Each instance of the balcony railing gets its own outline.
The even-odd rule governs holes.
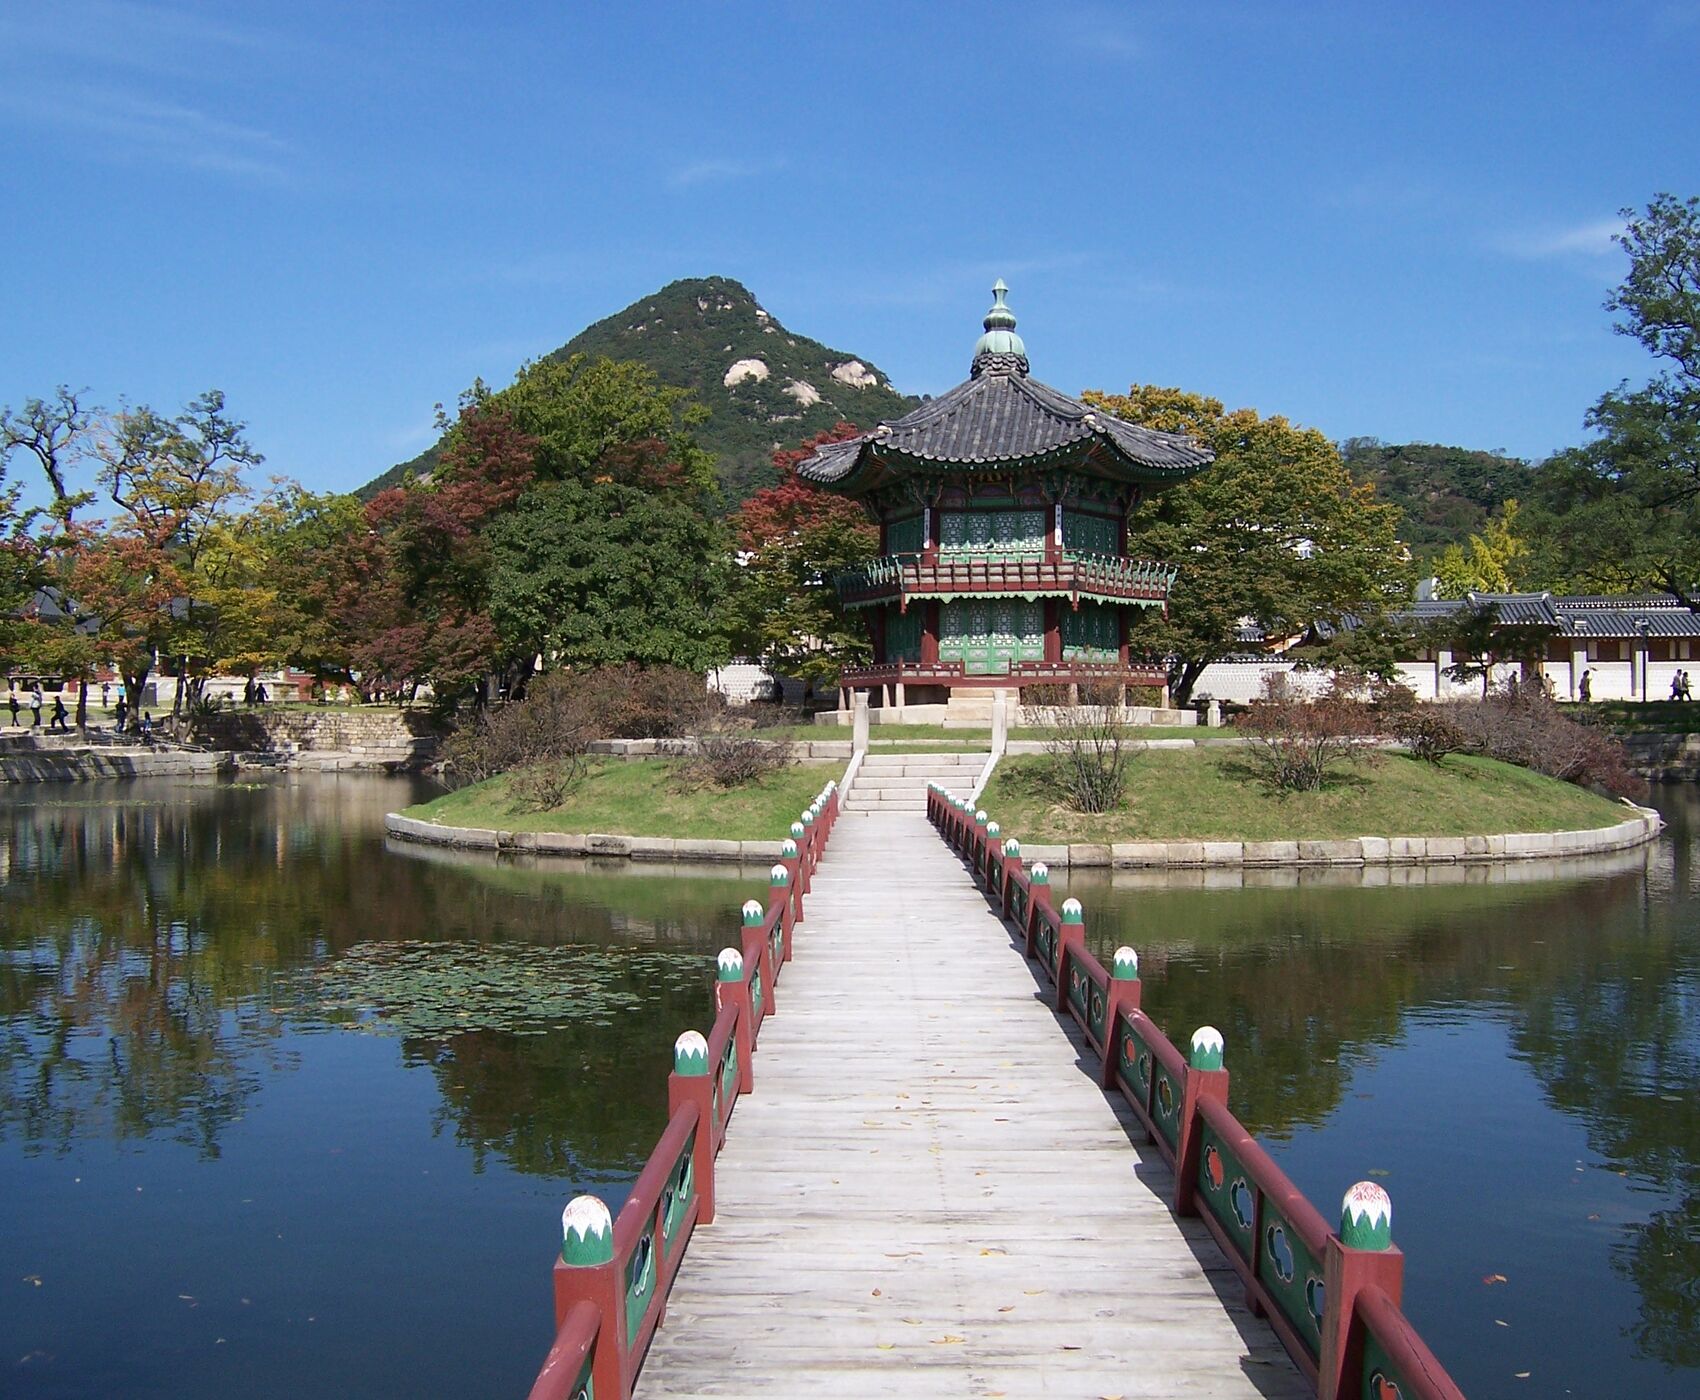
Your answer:
[[[847,689],[893,684],[992,685],[1014,686],[1106,682],[1143,686],[1162,686],[1168,682],[1167,666],[1159,662],[1100,662],[1067,660],[1054,661],[1016,661],[1005,671],[967,673],[963,662],[957,660],[930,662],[907,660],[844,668],[840,684]]]
[[[959,597],[1017,597],[1029,600],[1048,597],[1159,605],[1165,602],[1176,572],[1172,566],[1146,560],[1080,551],[1065,551],[1060,560],[1048,561],[1039,555],[941,555],[931,561],[915,553],[880,557],[859,568],[841,573],[835,581],[845,607],[856,608],[917,599],[949,599]]]

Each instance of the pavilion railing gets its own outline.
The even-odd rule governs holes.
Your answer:
[[[1195,1030],[1186,1057],[1142,1010],[1138,958],[1133,948],[1118,948],[1109,971],[1086,946],[1083,908],[1076,898],[1054,905],[1046,865],[1023,866],[1020,844],[973,804],[932,783],[927,808],[930,821],[963,859],[995,908],[1019,931],[1027,956],[1037,961],[1054,988],[1055,1008],[1075,1019],[1098,1058],[1100,1084],[1121,1094],[1162,1157],[1175,1169],[1175,1213],[1200,1216],[1241,1280],[1249,1303],[1269,1324],[1322,1399],[1398,1396],[1408,1400],[1462,1400],[1462,1394],[1401,1312],[1403,1254],[1391,1243],[1391,1204],[1381,1186],[1362,1181],[1346,1192],[1337,1234],[1228,1110],[1223,1037],[1211,1026]]]
[[[939,553],[935,558],[912,552],[880,557],[837,575],[835,583],[845,607],[872,606],[886,601],[961,596],[1081,596],[1147,603],[1165,602],[1177,571],[1170,565],[1140,559],[1065,548],[1059,558],[1047,560],[1041,553]]]
[[[901,660],[842,668],[841,685],[852,688],[902,682],[914,684],[934,683],[960,685],[971,680],[982,684],[1033,685],[1079,682],[1119,682],[1131,685],[1161,686],[1169,680],[1167,666],[1160,662],[1132,661],[1127,663],[1066,660],[1056,661],[1014,661],[1005,672],[976,672],[971,678],[960,660],[932,662]]]
[[[775,989],[784,965],[791,959],[794,930],[804,919],[804,900],[839,813],[840,788],[832,781],[799,817],[769,873],[769,901],[748,900],[743,906],[741,943],[717,955],[716,1016],[707,1037],[692,1029],[678,1036],[668,1088],[670,1118],[616,1218],[597,1195],[577,1195],[562,1212],[562,1248],[554,1267],[555,1339],[530,1392],[530,1400],[629,1400],[693,1231],[715,1219],[715,1164],[738,1099],[754,1088],[753,1061],[763,1023],[775,1012]]]

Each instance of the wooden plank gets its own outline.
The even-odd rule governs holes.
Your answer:
[[[919,813],[884,811],[841,815],[780,983],[780,1012],[765,1024],[755,1062],[755,1094],[740,1103],[717,1168],[717,1221],[696,1231],[636,1391],[640,1395],[1303,1397],[1312,1394],[1267,1327],[1246,1310],[1236,1277],[1201,1224],[1170,1213],[1173,1178],[1123,1105],[1096,1088],[1085,1039],[1050,1009],[1051,1000],[955,857]]]

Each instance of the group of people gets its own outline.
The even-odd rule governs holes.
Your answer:
[[[15,681],[9,683],[8,706],[13,727],[21,727],[20,713],[27,706],[31,715],[31,728],[41,728],[46,697],[40,683],[36,682],[29,688],[27,701],[21,701]],[[47,730],[70,733],[69,719],[70,712],[61,693],[54,693]],[[113,712],[115,731],[122,732],[130,713],[130,706],[126,695],[120,690]],[[144,739],[152,736],[153,724],[150,711],[143,711],[137,727]],[[110,682],[101,684],[101,707],[107,708],[111,695]]]
[[[1688,701],[1692,700],[1691,686],[1687,670],[1679,670],[1673,678],[1671,686],[1670,699],[1674,701]]]
[[[60,694],[54,696],[52,712],[48,729],[69,732],[68,719],[69,713]],[[30,688],[28,704],[32,717],[32,727],[40,728],[44,701],[44,692],[38,681]],[[8,705],[13,726],[18,726],[21,707],[15,682],[9,686]]]

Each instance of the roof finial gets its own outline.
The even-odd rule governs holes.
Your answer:
[[[982,322],[985,332],[976,344],[972,372],[975,377],[988,370],[1027,374],[1028,366],[1024,344],[1020,336],[1015,333],[1016,317],[1005,301],[1008,288],[1000,277],[993,286],[994,303]]]

